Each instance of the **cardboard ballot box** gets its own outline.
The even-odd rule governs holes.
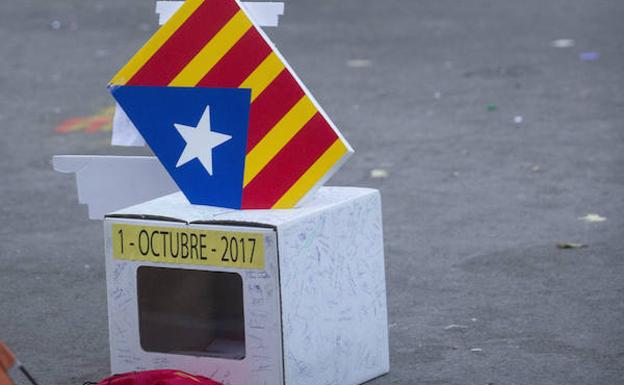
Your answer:
[[[138,370],[170,368],[201,374],[230,385],[279,385],[360,384],[389,371],[388,331],[380,193],[372,189],[327,187],[321,189],[301,208],[285,210],[237,210],[190,205],[180,192],[110,214],[105,221],[109,323],[112,371],[116,373]]]

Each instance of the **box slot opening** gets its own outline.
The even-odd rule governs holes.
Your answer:
[[[141,346],[146,351],[173,354],[213,357],[237,360],[242,360],[245,356],[245,337],[242,277],[238,274],[234,273],[142,266],[137,269],[137,285],[139,308],[139,330]]]

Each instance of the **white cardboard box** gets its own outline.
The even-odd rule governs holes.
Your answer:
[[[286,210],[236,210],[190,205],[180,192],[110,214],[105,221],[106,256],[111,363],[113,373],[162,368],[178,369],[210,377],[227,385],[358,385],[389,371],[387,311],[380,195],[375,189],[324,187],[302,208]]]

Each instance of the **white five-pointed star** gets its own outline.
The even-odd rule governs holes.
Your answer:
[[[223,134],[211,131],[210,114],[210,106],[207,106],[199,122],[196,127],[179,124],[173,124],[186,143],[186,145],[175,167],[179,167],[196,158],[198,159],[209,174],[213,176],[212,150],[216,147],[226,142],[232,138],[230,135]]]

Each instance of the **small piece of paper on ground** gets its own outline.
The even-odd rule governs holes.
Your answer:
[[[579,217],[578,219],[589,223],[598,223],[603,222],[607,220],[608,219],[597,214],[590,213],[583,217]]]

